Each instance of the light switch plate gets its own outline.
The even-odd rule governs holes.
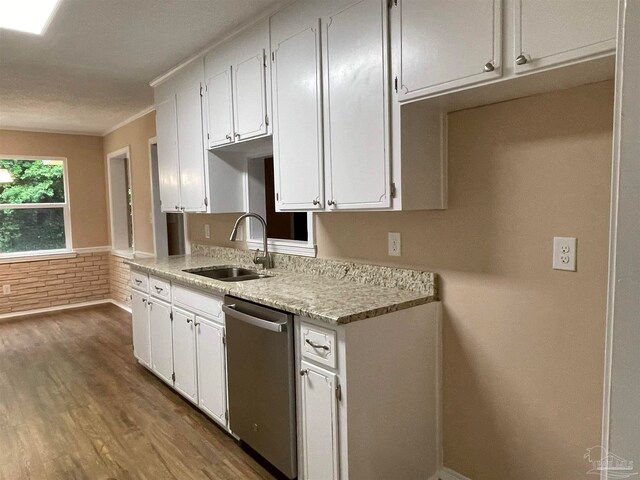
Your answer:
[[[554,237],[553,250],[553,269],[557,270],[576,271],[577,251],[577,239],[573,237]]]

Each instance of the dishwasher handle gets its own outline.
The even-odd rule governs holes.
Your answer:
[[[231,304],[229,305],[223,305],[222,310],[227,314],[244,322],[260,328],[275,332],[287,332],[287,320],[277,322],[273,322],[238,311],[235,304]]]

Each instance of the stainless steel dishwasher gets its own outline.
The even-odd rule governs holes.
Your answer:
[[[293,315],[230,296],[225,296],[224,307],[226,328],[230,430],[290,479],[297,478],[294,362]]]

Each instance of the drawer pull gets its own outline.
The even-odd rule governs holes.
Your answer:
[[[300,371],[300,376],[303,376],[308,375],[309,371],[308,369],[304,369]]]
[[[324,345],[318,344],[308,339],[305,339],[305,342],[313,348],[315,349],[319,349],[327,351],[331,350],[329,349],[331,348],[326,345]]]
[[[163,291],[163,288],[161,287],[155,286],[156,291],[159,293]]]
[[[137,279],[134,280],[134,281],[136,285],[141,285],[142,281],[143,280]]]

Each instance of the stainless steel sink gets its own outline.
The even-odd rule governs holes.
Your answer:
[[[231,267],[213,267],[201,269],[187,269],[182,271],[222,281],[231,282],[251,280],[260,279],[269,277],[269,275],[258,273],[257,271],[240,267],[233,266]]]

